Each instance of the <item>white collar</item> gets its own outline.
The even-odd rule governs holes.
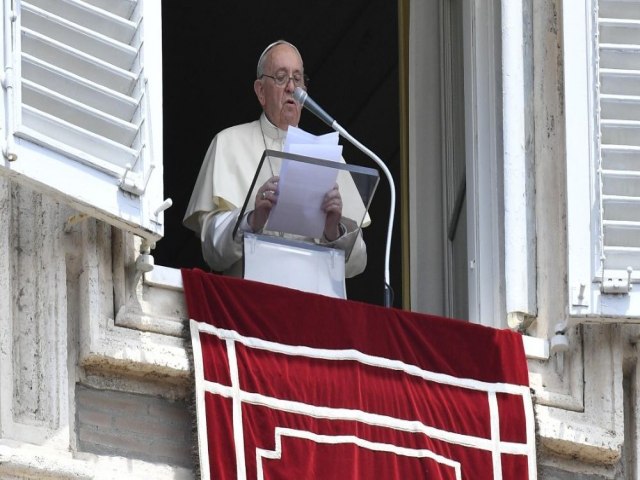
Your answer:
[[[287,132],[277,127],[269,120],[264,112],[260,115],[260,124],[263,134],[273,140],[281,140],[285,137]]]

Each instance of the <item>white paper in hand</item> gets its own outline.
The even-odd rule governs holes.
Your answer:
[[[326,193],[334,187],[336,183],[338,171],[331,168],[299,162],[283,160],[280,172],[280,178],[278,188],[278,202],[271,212],[267,226],[269,230],[285,232],[319,239],[323,233],[326,214],[321,210],[322,202]],[[326,160],[340,161],[343,147],[337,144],[339,136],[337,132],[320,136],[316,136],[296,127],[289,127],[284,146],[285,152]]]

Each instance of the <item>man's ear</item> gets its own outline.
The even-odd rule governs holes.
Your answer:
[[[256,79],[254,82],[254,90],[260,104],[264,107],[266,102],[265,101],[264,85],[261,79]]]

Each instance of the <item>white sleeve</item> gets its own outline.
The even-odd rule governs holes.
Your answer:
[[[367,249],[362,234],[362,230],[358,228],[358,230],[353,232],[349,232],[335,242],[335,246],[339,248],[342,241],[348,241],[349,236],[357,235],[357,237],[345,266],[345,278],[351,278],[363,272],[367,263]]]
[[[322,241],[319,243],[339,249],[344,250],[353,243],[353,245],[350,255],[345,264],[345,277],[350,278],[362,273],[366,267],[367,261],[367,249],[362,234],[362,230],[353,221],[343,218],[340,223],[341,229],[344,233],[333,242]],[[354,243],[354,236],[356,237]]]
[[[233,231],[240,213],[240,208],[229,211],[223,211],[208,215],[202,219],[202,235],[201,240],[203,257],[211,269],[222,272],[227,270],[235,263],[242,258],[243,252],[243,233],[251,230],[248,224],[246,214],[242,221],[239,230],[234,238]]]

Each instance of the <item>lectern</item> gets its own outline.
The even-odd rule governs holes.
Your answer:
[[[244,233],[244,278],[339,298],[346,298],[345,283],[345,265],[357,239],[357,232],[370,222],[367,212],[379,181],[379,175],[376,169],[265,149],[258,165],[234,231],[235,238],[243,217],[253,210],[258,189],[272,176],[279,175],[278,200],[262,232]],[[336,182],[344,202],[340,227],[345,234],[336,245],[323,241],[324,216],[321,210],[322,198]]]

